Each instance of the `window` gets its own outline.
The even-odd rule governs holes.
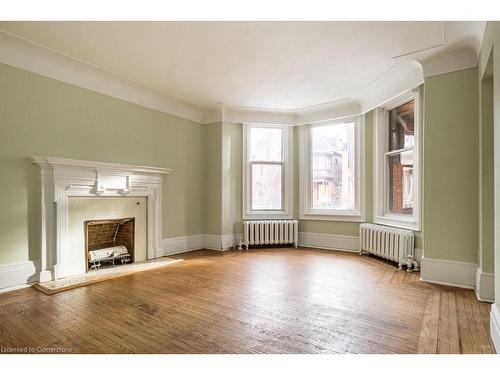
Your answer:
[[[375,139],[375,185],[374,204],[375,222],[382,224],[417,230],[419,229],[419,194],[418,167],[419,144],[418,137],[419,124],[418,107],[418,92],[414,91],[403,95],[382,108],[376,109]]]
[[[353,221],[362,221],[362,197],[360,180],[361,170],[363,166],[361,144],[363,123],[358,116],[340,121],[320,123],[301,127],[300,159],[301,195],[301,219],[315,219]]]
[[[244,142],[243,203],[244,209],[243,213],[244,219],[251,218],[292,218],[292,166],[289,154],[291,146],[292,129],[286,126],[275,125],[245,124],[244,129]]]

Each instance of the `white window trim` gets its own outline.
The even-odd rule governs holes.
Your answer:
[[[421,146],[420,97],[418,87],[401,95],[387,103],[382,107],[376,109],[374,113],[374,187],[373,204],[374,222],[380,224],[419,231],[421,223],[421,176],[420,172],[421,152]],[[385,163],[384,153],[387,152],[388,111],[411,100],[414,100],[414,122],[415,134],[414,159],[413,174],[416,178],[416,182],[413,186],[414,201],[413,210],[413,215],[401,215],[389,213],[387,209],[387,184],[388,172]]]
[[[300,219],[305,220],[339,221],[354,222],[361,222],[365,221],[365,157],[364,130],[365,124],[363,115],[336,120],[306,125],[300,127],[300,142],[299,146],[300,172]],[[355,141],[356,145],[355,160],[356,179],[355,184],[355,194],[356,210],[352,211],[333,210],[329,211],[325,210],[313,210],[311,199],[312,194],[311,187],[311,172],[312,168],[311,145],[311,128],[323,125],[349,122],[355,121]]]
[[[243,162],[242,179],[242,190],[243,206],[242,215],[244,220],[261,219],[293,219],[293,127],[286,125],[260,124],[245,123],[243,126],[243,147],[242,158]],[[251,180],[248,156],[248,146],[247,142],[249,132],[252,127],[269,127],[282,129],[282,150],[283,154],[282,185],[283,192],[282,199],[282,210],[264,210],[260,211],[252,210],[251,198]]]

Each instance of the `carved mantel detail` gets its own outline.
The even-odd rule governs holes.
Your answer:
[[[40,281],[52,280],[68,276],[67,254],[68,250],[68,198],[73,196],[86,197],[108,197],[139,196],[147,198],[147,256],[149,260],[164,255],[161,248],[162,230],[162,192],[163,176],[170,173],[172,169],[70,159],[46,156],[33,156],[29,159],[40,167],[41,195],[42,204],[41,211],[41,223],[42,241],[40,259]]]

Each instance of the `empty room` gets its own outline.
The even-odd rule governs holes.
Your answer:
[[[0,21],[0,345],[2,354],[156,353],[165,354],[495,354],[500,348],[500,284],[495,276],[500,269],[500,165],[497,161],[500,147],[500,23],[495,21],[313,21],[203,20]]]

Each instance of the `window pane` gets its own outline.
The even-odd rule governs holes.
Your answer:
[[[389,189],[388,205],[390,213],[404,214],[413,215],[413,163],[414,151],[407,151],[399,154],[388,156],[387,163],[388,161]]]
[[[282,164],[251,164],[252,170],[252,210],[282,210]]]
[[[314,127],[311,129],[312,141],[312,161],[313,165],[312,178],[312,208],[322,210],[355,210],[355,122],[348,123],[338,124]]]
[[[282,161],[282,129],[278,128],[262,127],[250,127],[250,161]]]
[[[390,151],[402,149],[414,146],[414,100],[412,100],[389,111],[389,138],[388,142]]]

